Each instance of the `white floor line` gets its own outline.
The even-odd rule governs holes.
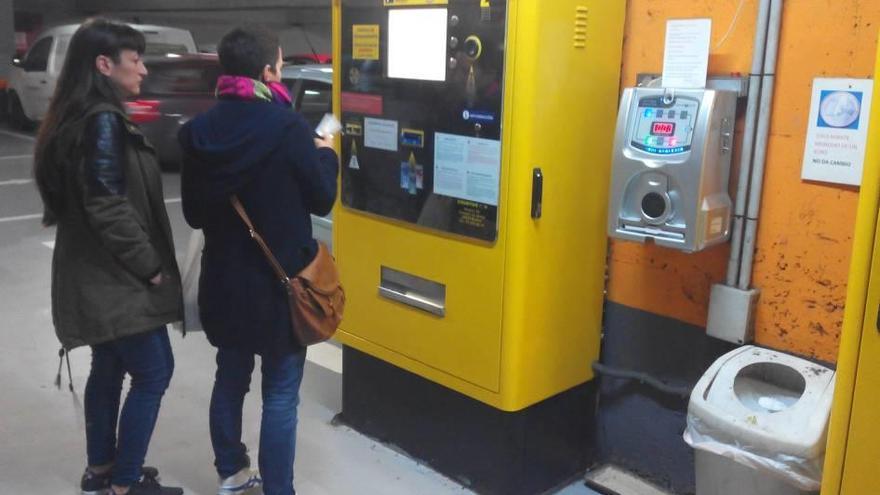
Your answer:
[[[43,216],[43,214],[31,214],[27,215],[16,216],[10,217],[0,218],[0,223],[3,223],[19,221],[37,219],[41,219]]]
[[[312,363],[334,372],[342,374],[342,349],[329,343],[322,343],[310,346],[307,351],[307,360]]]
[[[27,220],[42,218],[43,214],[31,214],[27,215],[16,216],[10,217],[0,218],[0,223],[4,223],[11,222]],[[165,200],[166,205],[167,204],[181,203],[181,198],[171,198]],[[4,183],[0,181],[0,185],[4,185]]]
[[[18,185],[22,185],[31,183],[34,181],[31,179],[11,179],[13,180],[0,181],[0,186]]]
[[[36,141],[36,138],[32,136],[4,130],[0,130],[0,134],[18,138],[34,142]]]
[[[34,156],[31,154],[24,154],[22,155],[21,155],[0,156],[0,161],[5,160],[11,160],[22,159],[31,158]]]
[[[54,250],[55,245],[55,241],[45,241],[47,242],[42,242],[42,246],[43,245],[48,248]]]

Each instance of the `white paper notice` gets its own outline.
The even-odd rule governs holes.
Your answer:
[[[435,133],[434,167],[434,193],[451,197],[497,206],[499,197],[500,179],[501,148],[500,141],[439,133]]]
[[[666,88],[704,88],[706,83],[712,24],[711,19],[689,19],[687,20],[671,20],[667,21],[664,62],[662,78],[662,85]]]
[[[851,185],[860,185],[865,155],[873,86],[873,81],[860,79],[826,79],[818,78],[814,80],[812,98],[802,172],[802,179]]]
[[[398,121],[370,118],[364,118],[364,129],[365,133],[364,142],[365,146],[368,147],[390,151],[398,151]]]

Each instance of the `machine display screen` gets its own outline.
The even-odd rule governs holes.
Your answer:
[[[676,127],[675,123],[669,122],[653,122],[652,127],[651,134],[657,136],[669,136],[673,135]]]
[[[447,41],[447,9],[434,8],[432,9],[393,9],[388,12],[388,78],[436,81],[446,81]]]
[[[435,231],[487,242],[496,242],[502,205],[502,132],[507,16],[507,1],[443,0],[345,0],[341,1],[340,119],[347,131],[341,138],[341,201],[344,207]]]
[[[650,96],[639,99],[631,129],[631,145],[648,153],[660,155],[670,155],[684,153],[691,149],[696,120],[699,110],[699,101],[689,97],[678,97],[670,102],[664,101],[663,96]]]

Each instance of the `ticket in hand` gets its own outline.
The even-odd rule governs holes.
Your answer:
[[[341,123],[333,114],[327,113],[323,117],[316,128],[314,133],[323,138],[330,137],[340,132],[342,129]]]

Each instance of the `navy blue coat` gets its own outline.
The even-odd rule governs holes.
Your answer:
[[[295,353],[299,348],[292,337],[290,316],[285,291],[264,256],[231,206],[229,200],[232,194],[238,195],[254,224],[289,275],[295,275],[314,258],[318,247],[312,236],[310,214],[327,215],[336,201],[338,158],[333,150],[315,148],[312,129],[301,115],[273,103],[257,101],[220,100],[213,108],[184,125],[178,136],[183,150],[182,181],[182,201],[185,218],[192,227],[203,229],[205,238],[199,296],[200,316],[209,341],[216,347],[245,350],[260,354]]]

